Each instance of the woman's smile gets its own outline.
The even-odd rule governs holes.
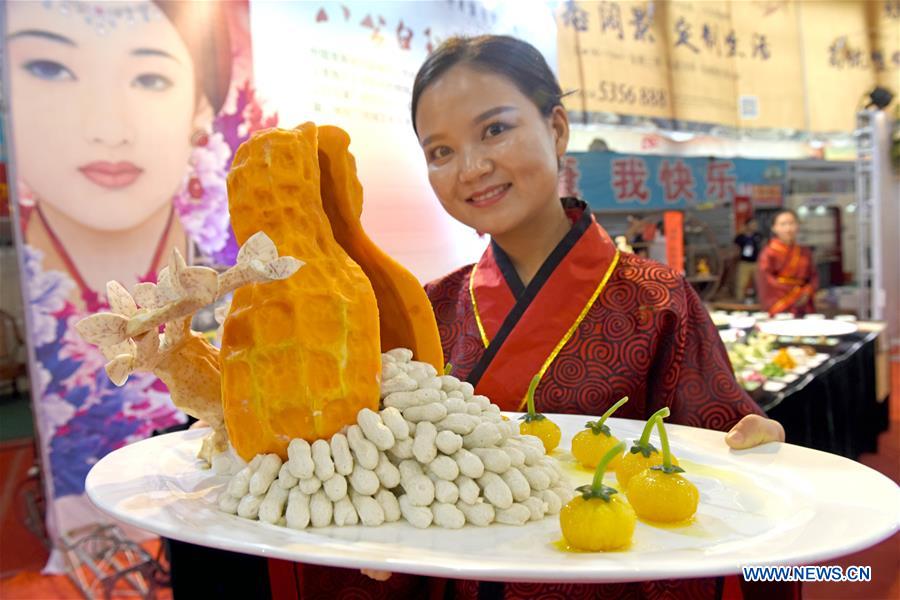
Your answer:
[[[485,188],[477,192],[467,199],[466,203],[476,208],[486,208],[495,205],[505,198],[509,189],[513,186],[507,182],[506,184],[496,185]]]
[[[130,186],[141,176],[144,170],[129,162],[123,161],[114,163],[105,161],[96,161],[81,166],[77,169],[91,181],[100,186],[111,189],[118,189]]]

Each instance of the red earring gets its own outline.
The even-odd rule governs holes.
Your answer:
[[[192,134],[190,140],[191,145],[195,147],[199,147],[206,146],[209,141],[209,136],[207,132],[201,129],[196,129]]]
[[[192,198],[198,201],[204,196],[204,189],[195,169],[188,182],[187,191]],[[190,143],[194,148],[205,147],[209,141],[209,137],[206,131],[199,129],[193,132],[190,139]]]

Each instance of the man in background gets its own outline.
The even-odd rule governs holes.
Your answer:
[[[754,285],[758,256],[762,243],[762,236],[758,231],[758,222],[754,219],[750,219],[743,226],[733,241],[738,250],[738,257],[735,295],[739,301],[744,301],[747,296],[747,287]]]

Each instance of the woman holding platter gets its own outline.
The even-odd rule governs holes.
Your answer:
[[[453,365],[452,375],[468,381],[505,411],[522,411],[531,379],[541,376],[534,398],[539,411],[599,415],[624,395],[631,399],[616,416],[643,420],[663,406],[670,407],[672,423],[730,431],[725,440],[734,449],[785,440],[782,426],[767,418],[736,382],[721,340],[698,296],[682,277],[666,266],[619,251],[582,200],[557,195],[558,166],[568,144],[569,124],[558,82],[539,51],[525,42],[501,35],[450,39],[429,56],[416,76],[412,100],[412,122],[425,156],[430,182],[444,209],[460,222],[491,235],[491,243],[477,264],[466,266],[426,286],[437,317],[446,361]],[[450,596],[458,598],[665,598],[715,598],[721,594],[721,580],[707,579],[599,585],[450,582],[367,570],[375,582],[351,571],[275,561],[269,566],[275,598],[368,598]]]

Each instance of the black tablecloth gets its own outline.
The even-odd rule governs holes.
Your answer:
[[[202,546],[167,538],[161,538],[169,565],[171,586],[175,600],[209,598],[237,598],[249,600],[268,600],[271,596],[267,558],[244,554]],[[186,429],[197,420],[189,416],[187,422],[163,430],[155,431],[154,436]]]
[[[861,453],[877,451],[877,436],[888,428],[888,403],[886,398],[877,399],[875,366],[877,333],[855,333],[841,338],[837,346],[814,346],[818,352],[830,354],[830,359],[775,394],[759,388],[751,394],[768,416],[780,422],[785,428],[787,442],[841,455],[855,460]]]

